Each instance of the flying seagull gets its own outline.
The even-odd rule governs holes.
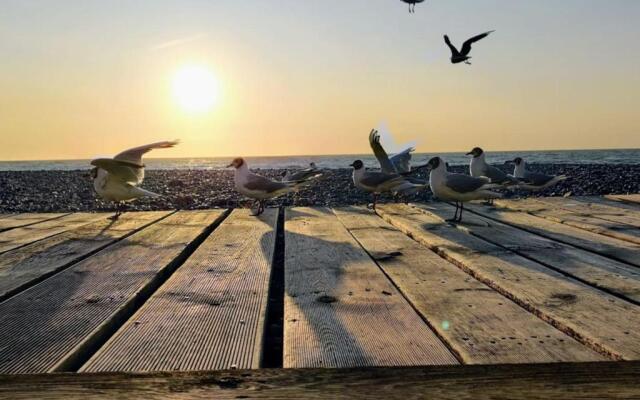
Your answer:
[[[390,158],[380,143],[380,137],[379,133],[376,129],[372,129],[369,135],[369,143],[375,156],[379,162],[383,173],[391,174],[396,173],[401,174],[408,173],[412,170],[410,164],[411,158],[411,153],[415,150],[412,146],[391,157]]]
[[[446,168],[446,163],[439,157],[435,157],[430,159],[427,165],[430,170],[430,178],[429,182],[431,189],[435,196],[442,200],[449,201],[454,201],[456,206],[454,217],[447,221],[458,222],[462,221],[463,203],[473,200],[500,198],[502,196],[498,193],[489,190],[501,186],[499,185],[490,183],[488,178],[484,177],[474,177],[462,174],[449,173]]]
[[[373,194],[373,204],[372,208],[375,209],[378,194],[388,192],[395,194],[401,193],[404,194],[412,194],[425,187],[427,183],[419,184],[413,183],[405,177],[401,175],[393,173],[391,174],[383,172],[365,170],[362,160],[357,160],[350,164],[354,169],[353,174],[353,181],[355,186],[363,190]]]
[[[292,172],[287,170],[282,173],[282,182],[291,182],[298,183],[307,182],[311,180],[321,176],[322,172],[317,168],[314,162],[311,162],[308,168]]]
[[[451,63],[456,64],[462,62],[471,65],[471,64],[468,60],[471,58],[468,54],[470,53],[472,44],[484,38],[494,31],[493,30],[478,35],[471,38],[464,42],[460,51],[457,50],[455,46],[453,46],[448,36],[444,34],[444,40],[450,49],[452,54],[451,57]]]
[[[138,198],[147,196],[152,197],[157,197],[161,195],[137,187],[143,182],[145,166],[142,161],[142,156],[153,149],[168,148],[175,146],[179,141],[164,141],[133,148],[122,152],[111,158],[99,158],[91,161],[92,168],[90,174],[96,191],[104,200],[118,203],[118,208],[116,214],[112,217],[115,221],[122,213],[123,203]]]
[[[234,179],[235,189],[240,193],[250,198],[255,199],[258,206],[255,216],[259,215],[263,213],[265,209],[265,200],[277,197],[290,192],[296,190],[300,183],[296,182],[282,182],[274,181],[262,176],[250,172],[246,161],[242,158],[235,158],[227,167],[235,167]]]
[[[513,162],[515,166],[513,175],[519,182],[518,187],[530,191],[539,191],[554,185],[568,178],[564,175],[554,176],[540,173],[527,171],[525,161],[520,157],[516,157],[514,160],[505,162],[508,163]]]
[[[401,0],[404,2],[408,4],[409,4],[409,13],[415,13],[415,6],[417,3],[421,3],[425,0]]]

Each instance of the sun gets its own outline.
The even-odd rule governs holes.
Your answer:
[[[192,65],[183,67],[176,72],[173,78],[172,85],[172,92],[175,100],[180,107],[185,111],[192,113],[202,113],[210,110],[218,103],[220,95],[219,83],[214,74],[205,67]]]

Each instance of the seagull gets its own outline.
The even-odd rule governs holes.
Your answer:
[[[425,0],[401,0],[404,2],[408,4],[409,4],[409,13],[415,13],[415,6],[417,3],[421,3]]]
[[[473,156],[470,163],[470,174],[474,177],[485,177],[489,179],[490,183],[501,184],[506,186],[518,184],[518,180],[499,169],[486,163],[484,151],[478,147],[474,147],[471,151],[465,154]]]
[[[282,182],[293,182],[297,183],[306,182],[321,176],[322,172],[318,170],[314,162],[309,163],[309,168],[304,169],[293,172],[288,171],[288,170],[282,173]]]
[[[235,167],[234,179],[235,189],[240,193],[248,197],[255,199],[258,206],[255,216],[262,214],[265,209],[264,203],[268,199],[274,198],[292,191],[296,190],[300,182],[282,182],[274,181],[262,176],[250,172],[246,161],[242,158],[235,158],[227,167]]]
[[[520,182],[518,187],[526,190],[537,191],[547,188],[567,179],[568,177],[564,175],[555,176],[534,172],[527,171],[525,161],[520,157],[516,157],[514,160],[505,162],[508,163],[512,162],[515,164],[513,176]]]
[[[117,202],[118,206],[117,213],[111,218],[115,220],[122,214],[123,202],[130,201],[142,197],[159,197],[160,195],[137,187],[143,182],[145,166],[142,161],[142,156],[153,149],[166,148],[174,147],[179,141],[164,141],[145,145],[126,150],[118,154],[112,158],[99,158],[91,161],[92,168],[90,174],[93,180],[94,188],[100,197],[107,201]]]
[[[375,209],[378,194],[386,192],[409,194],[415,193],[426,186],[426,183],[422,184],[413,183],[403,176],[398,174],[389,174],[384,172],[370,171],[365,170],[363,162],[359,159],[350,164],[354,169],[353,174],[353,181],[356,187],[373,194],[373,203],[372,208]]]
[[[475,42],[480,40],[484,38],[494,31],[493,30],[478,35],[471,38],[464,42],[460,51],[457,50],[455,46],[453,46],[448,36],[444,34],[444,40],[450,49],[452,54],[451,57],[451,62],[454,64],[462,62],[470,65],[472,64],[468,61],[471,57],[467,54],[469,54],[471,50],[471,45]]]
[[[501,194],[489,190],[500,187],[500,185],[490,183],[488,178],[484,177],[474,177],[462,174],[453,173],[449,173],[446,168],[446,163],[439,157],[434,157],[429,160],[427,169],[430,169],[430,178],[429,183],[432,191],[436,197],[446,201],[454,201],[456,206],[454,217],[446,221],[456,222],[460,222],[462,218],[462,213],[464,209],[463,203],[473,200],[501,198]]]
[[[393,156],[390,159],[380,142],[380,137],[379,133],[376,129],[372,129],[369,135],[369,143],[375,155],[381,166],[382,172],[389,174],[397,173],[400,174],[409,173],[411,170],[410,162],[411,158],[411,153],[416,149],[410,147]]]

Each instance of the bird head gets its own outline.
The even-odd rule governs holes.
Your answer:
[[[353,170],[358,170],[363,168],[363,162],[361,160],[357,160],[350,164],[350,166],[351,166],[355,169]]]
[[[434,157],[430,159],[427,164],[427,169],[430,170],[434,170],[438,168],[441,164],[442,160],[441,161],[440,157]]]
[[[89,175],[94,181],[97,177],[98,169],[97,167],[92,167],[89,173]]]
[[[516,157],[513,161],[513,162],[515,165],[519,165],[523,163],[523,159],[520,157]]]
[[[245,162],[244,162],[243,158],[237,157],[239,158],[235,158],[228,166],[227,164],[227,168],[232,167],[236,168],[237,169],[241,167]]]
[[[474,147],[470,152],[466,153],[466,155],[473,155],[474,159],[476,157],[478,157],[483,154],[483,150],[482,149],[478,147]]]

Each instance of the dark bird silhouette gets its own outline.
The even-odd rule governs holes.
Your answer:
[[[425,0],[401,0],[404,2],[408,4],[409,4],[409,13],[415,13],[415,6],[417,3],[421,3]]]
[[[444,34],[444,40],[450,49],[452,54],[451,59],[452,64],[463,62],[470,65],[472,64],[468,61],[471,58],[468,54],[470,53],[471,49],[473,43],[480,40],[484,38],[494,31],[493,30],[478,35],[471,38],[464,42],[460,51],[457,50],[455,46],[453,46],[448,36]]]

